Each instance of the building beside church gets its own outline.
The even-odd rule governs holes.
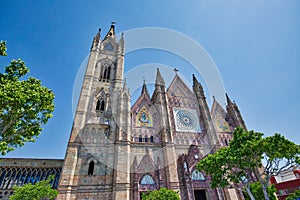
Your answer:
[[[135,102],[131,102],[131,97],[124,78],[124,38],[116,39],[114,23],[112,24],[107,34],[101,40],[99,31],[93,41],[77,107],[65,158],[62,165],[56,161],[60,177],[57,186],[59,193],[57,200],[140,200],[141,194],[150,190],[154,190],[164,187],[178,191],[182,200],[216,200],[243,199],[242,194],[233,189],[211,189],[208,176],[203,172],[196,170],[196,164],[207,155],[222,147],[226,147],[231,139],[234,128],[238,126],[246,128],[245,124],[237,105],[226,95],[227,105],[225,110],[214,98],[211,109],[209,109],[202,85],[192,74],[193,84],[191,89],[176,72],[170,85],[166,85],[163,77],[157,68],[155,86],[153,94],[149,94],[146,83],[142,84],[140,96]],[[0,192],[4,191],[3,186],[6,174],[0,176]],[[1,166],[2,174],[6,166]]]
[[[280,173],[278,176],[272,177],[271,178],[270,182],[275,186],[276,190],[276,194],[278,199],[281,200],[285,200],[285,199],[296,191],[300,189],[300,166],[297,166],[297,167],[286,170]]]
[[[36,159],[14,158],[1,158],[0,165],[0,199],[6,200],[14,193],[13,186],[21,186],[27,183],[35,184],[37,182],[42,180],[46,180],[50,175],[54,175],[54,179],[51,183],[53,188],[57,188],[58,186],[61,171],[63,162],[63,159]]]

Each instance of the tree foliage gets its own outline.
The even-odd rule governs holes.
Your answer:
[[[261,184],[259,182],[255,182],[250,184],[250,189],[255,199],[260,200],[260,199],[264,199],[264,196]],[[274,185],[273,184],[269,186],[267,190],[268,192],[269,198],[270,196],[270,200],[277,200],[276,196],[275,195],[276,189]],[[251,199],[248,194],[249,193],[244,193],[245,200],[249,200]]]
[[[6,42],[4,41],[0,41],[0,56],[6,56],[7,55],[6,52],[7,48],[6,47]]]
[[[250,185],[251,181],[256,180],[259,182],[262,188],[265,200],[269,200],[270,198],[267,191],[269,184],[270,178],[277,175],[284,170],[285,170],[295,167],[299,161],[300,147],[287,139],[283,136],[276,133],[275,135],[264,138],[262,133],[251,131],[245,131],[240,128],[236,128],[233,134],[233,139],[230,143],[228,148],[221,148],[214,154],[209,155],[198,163],[197,168],[204,171],[211,176],[211,185],[213,188],[230,186],[239,189],[244,188],[249,195],[250,199],[255,199],[251,191]]]
[[[47,123],[48,119],[52,117],[52,113],[54,109],[54,95],[50,89],[41,85],[41,81],[33,77],[25,78],[29,71],[23,60],[18,59],[16,60],[12,60],[8,66],[5,69],[4,73],[0,73],[0,151],[3,156],[8,152],[13,150],[18,147],[23,146],[27,142],[34,142],[36,137],[41,133],[42,125]],[[6,54],[6,43],[2,41],[0,43],[0,55],[5,56]]]
[[[300,199],[300,190],[296,190],[295,192],[288,196],[285,200],[296,200]]]
[[[142,200],[180,200],[178,193],[175,191],[164,188],[160,188],[162,189],[147,192],[142,194]]]
[[[46,180],[40,181],[34,184],[29,183],[22,186],[14,186],[13,189],[15,190],[13,195],[9,197],[9,200],[54,200],[58,194],[57,190],[53,189],[50,182],[53,181],[54,181],[54,176],[48,176],[50,177]]]

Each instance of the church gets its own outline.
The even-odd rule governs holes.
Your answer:
[[[135,102],[131,102],[131,97],[124,78],[124,38],[116,39],[114,23],[106,34],[102,40],[99,31],[93,41],[84,77],[78,104],[58,187],[59,193],[58,199],[83,200],[88,199],[139,200],[142,193],[164,187],[179,191],[181,199],[239,199],[241,194],[231,189],[210,189],[209,179],[204,172],[197,171],[196,164],[206,155],[213,152],[220,147],[227,146],[232,136],[233,129],[238,126],[245,128],[245,124],[237,106],[227,97],[227,106],[225,111],[215,99],[210,111],[203,89],[196,77],[191,75],[193,82],[193,88],[189,88],[183,81],[177,73],[168,87],[158,68],[157,68],[154,92],[150,95],[145,82],[142,87],[139,98]]]
[[[140,95],[135,102],[131,102],[131,96],[124,77],[125,44],[123,35],[117,41],[115,27],[113,23],[106,35],[102,39],[99,31],[94,38],[91,49],[83,81],[65,158],[64,160],[30,161],[40,163],[32,166],[40,167],[49,163],[57,168],[56,172],[55,186],[59,190],[58,200],[140,200],[142,194],[148,191],[163,188],[171,189],[179,192],[181,200],[231,200],[244,199],[239,191],[229,188],[221,188],[211,189],[208,176],[203,172],[196,170],[196,164],[208,154],[228,145],[235,127],[246,127],[237,105],[226,94],[227,104],[225,109],[214,99],[211,108],[209,108],[202,86],[195,75],[190,74],[193,81],[191,89],[176,72],[170,85],[165,84],[164,78],[157,68],[154,91],[151,95],[144,80],[141,88]],[[4,160],[0,167],[0,194],[9,189],[4,177],[8,174],[8,168],[5,162],[10,164],[11,169],[22,164],[17,160]],[[13,176],[10,170],[10,177],[15,178],[10,184],[16,183],[21,185],[27,182],[26,176],[20,184],[19,180],[22,174],[17,178],[17,173]],[[2,187],[6,185],[6,190]]]

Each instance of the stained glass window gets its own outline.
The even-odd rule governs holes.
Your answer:
[[[202,173],[197,170],[194,170],[192,174],[192,180],[205,180],[205,179]]]
[[[151,185],[155,184],[154,180],[153,179],[150,175],[146,175],[142,178],[141,183],[143,185]]]

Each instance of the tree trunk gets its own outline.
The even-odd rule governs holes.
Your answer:
[[[246,190],[251,200],[255,200],[255,199],[250,189],[250,187],[246,187]]]
[[[266,200],[270,200],[267,190],[267,186],[265,184],[261,184],[263,192],[265,199]]]
[[[259,170],[257,169],[256,168],[255,173],[256,175],[262,188],[265,199],[266,200],[270,200],[269,196],[267,191],[269,178],[266,178],[265,182],[259,174]]]

